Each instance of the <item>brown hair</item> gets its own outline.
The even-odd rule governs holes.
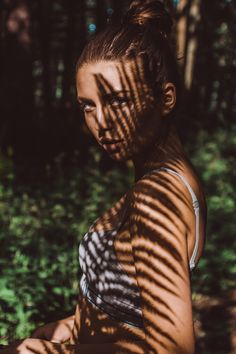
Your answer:
[[[110,25],[104,30],[93,37],[84,49],[77,63],[76,70],[83,65],[87,63],[97,62],[102,60],[105,61],[124,59],[129,59],[133,58],[143,52],[147,56],[150,75],[153,81],[154,93],[156,97],[161,98],[162,89],[164,82],[171,82],[176,86],[177,100],[179,104],[180,88],[180,80],[177,61],[175,54],[171,47],[170,36],[173,24],[172,17],[166,9],[162,1],[158,0],[133,0],[125,16],[121,25]],[[171,114],[171,115],[177,110],[177,104]]]

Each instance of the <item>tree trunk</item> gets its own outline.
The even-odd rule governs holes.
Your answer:
[[[50,0],[41,0],[41,17],[40,21],[41,37],[41,50],[42,54],[43,80],[44,105],[45,112],[49,112],[51,104],[51,91],[50,58],[50,20],[51,8],[51,4]]]
[[[200,12],[200,0],[192,0],[190,4],[190,7],[188,17],[189,18],[188,23],[188,36],[186,44],[185,57],[185,73],[184,71],[185,86],[189,91],[190,89],[192,84],[194,68],[195,61],[198,43],[197,30],[199,23],[201,19]]]

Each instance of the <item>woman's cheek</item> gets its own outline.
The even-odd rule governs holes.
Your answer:
[[[93,118],[87,114],[85,114],[85,122],[87,126],[87,127],[92,135],[97,139],[98,134],[98,130],[97,126],[96,119]]]

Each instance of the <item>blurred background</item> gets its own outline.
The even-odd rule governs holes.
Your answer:
[[[132,181],[133,173],[130,163],[116,163],[104,154],[91,137],[83,121],[76,102],[75,87],[75,63],[84,45],[91,36],[110,22],[119,22],[131,1],[120,0],[0,0],[0,344],[6,344],[15,339],[27,337],[36,326],[59,319],[73,313],[75,307],[80,273],[78,262],[78,243],[92,222],[127,190]],[[197,354],[236,354],[236,236],[235,200],[236,170],[235,158],[236,152],[236,2],[232,0],[167,0],[167,4],[175,19],[173,42],[179,61],[183,84],[183,105],[177,124],[182,139],[203,183],[208,203],[207,239],[204,253],[197,268],[192,274],[192,291],[194,318],[197,341]]]

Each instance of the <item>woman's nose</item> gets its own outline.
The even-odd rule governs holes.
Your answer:
[[[111,129],[111,123],[107,114],[105,114],[103,107],[101,107],[97,109],[97,119],[98,131],[104,132]]]

